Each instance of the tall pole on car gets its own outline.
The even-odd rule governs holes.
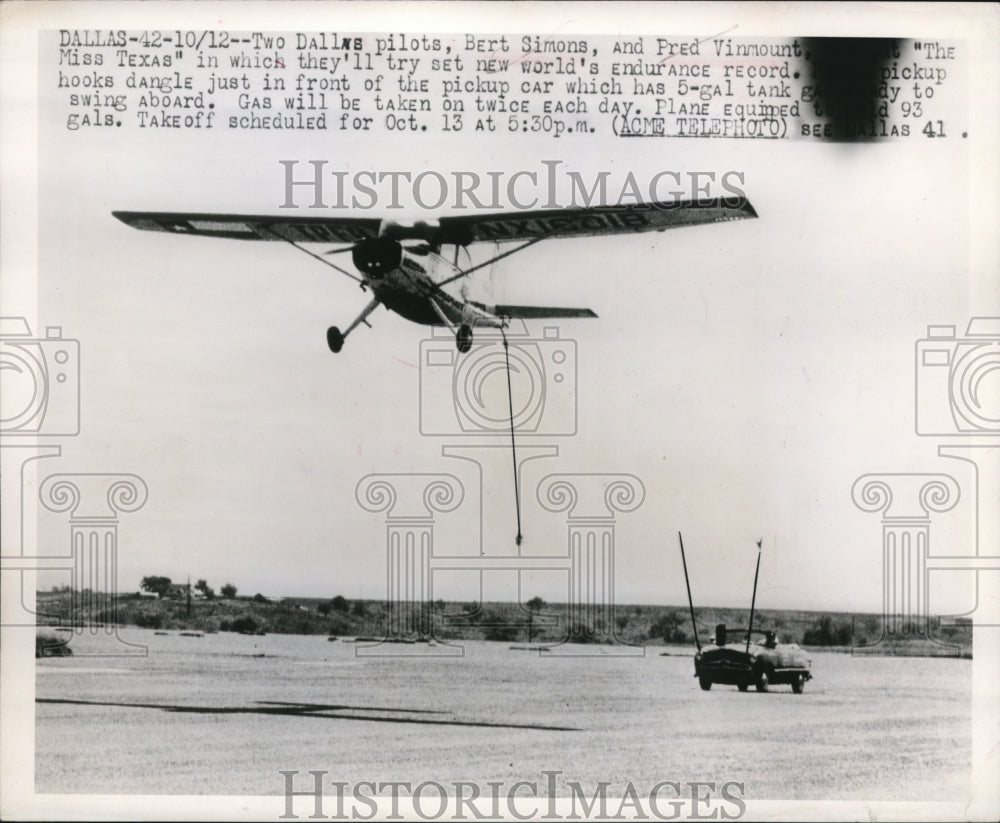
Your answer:
[[[696,648],[700,653],[700,641],[699,641],[692,596],[690,587],[682,536],[679,531],[678,536],[679,540],[688,598]]]
[[[746,653],[749,653],[749,648],[753,624],[753,620],[755,604],[755,599],[758,580],[761,552],[762,538],[757,541],[758,555],[756,567],[753,591],[746,645]]]

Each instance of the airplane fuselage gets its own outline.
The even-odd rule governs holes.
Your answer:
[[[445,267],[449,269],[455,268],[442,258],[432,253],[427,255],[433,265],[432,269],[425,268],[417,257],[401,249],[401,258],[398,265],[376,272],[359,268],[367,287],[371,289],[375,298],[388,309],[413,322],[424,325],[470,325],[498,327],[505,321],[486,310],[485,306],[457,298],[438,288],[430,272]]]

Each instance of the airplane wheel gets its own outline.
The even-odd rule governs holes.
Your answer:
[[[707,691],[711,689],[712,683],[711,679],[705,675],[699,676],[699,684],[701,689]]]
[[[338,353],[342,350],[344,343],[344,337],[338,327],[330,327],[327,332],[327,341],[329,349],[334,353]]]
[[[456,336],[456,343],[458,351],[462,353],[468,352],[471,348],[473,336],[472,328],[467,324],[462,324]]]

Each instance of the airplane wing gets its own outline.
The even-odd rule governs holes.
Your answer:
[[[113,216],[136,229],[221,238],[251,240],[277,240],[295,242],[354,243],[365,238],[378,236],[382,220],[374,218],[276,216],[114,211]]]
[[[581,308],[544,307],[535,306],[495,305],[492,309],[493,313],[499,317],[518,319],[544,319],[567,318],[597,318],[597,314],[590,309]]]
[[[476,242],[504,242],[635,233],[757,217],[756,212],[747,200],[706,199],[699,201],[681,201],[610,206],[445,216],[437,220],[412,224],[399,224],[373,217],[311,216],[283,215],[277,216],[115,211],[114,216],[132,228],[188,235],[250,240],[280,240],[292,242],[352,243],[384,233],[397,239],[421,239],[443,244],[466,246]]]
[[[465,245],[477,242],[506,242],[548,238],[583,237],[657,231],[686,226],[706,224],[757,217],[756,212],[747,200],[705,199],[707,200],[632,204],[628,205],[510,212],[499,214],[476,214],[442,217],[435,238],[439,243]]]

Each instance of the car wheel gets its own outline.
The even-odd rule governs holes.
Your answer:
[[[795,694],[800,694],[804,691],[805,679],[804,675],[800,674],[796,675],[792,682],[792,689]]]
[[[768,692],[770,683],[768,673],[766,669],[762,669],[758,672],[756,684],[756,690],[759,692]]]
[[[712,683],[711,679],[704,675],[699,676],[699,684],[701,689],[707,691],[711,689]]]
[[[748,683],[741,683],[737,685],[740,692],[744,692],[748,691],[749,685]]]

